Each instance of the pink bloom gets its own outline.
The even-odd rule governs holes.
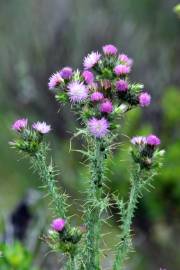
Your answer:
[[[111,113],[113,110],[113,106],[111,101],[110,100],[106,100],[102,103],[101,103],[100,107],[100,111],[104,113]]]
[[[55,219],[52,221],[51,228],[56,231],[59,232],[60,232],[64,229],[66,222],[65,220],[61,218],[56,218],[58,219]]]
[[[84,84],[77,81],[72,81],[74,82],[69,83],[68,88],[68,94],[70,98],[71,102],[75,103],[76,102],[81,102],[85,100],[88,96],[88,89]]]
[[[93,83],[94,79],[94,76],[92,72],[91,71],[85,70],[82,74],[83,77],[86,83],[89,84]]]
[[[53,89],[63,82],[63,78],[61,76],[60,72],[55,72],[57,73],[52,74],[50,78],[49,77],[49,81],[48,86],[51,91]]]
[[[14,122],[12,126],[12,129],[19,132],[23,129],[27,127],[28,121],[28,119],[22,118],[23,119],[19,119]]]
[[[129,59],[129,57],[125,54],[119,54],[118,59],[123,62],[126,63]]]
[[[46,124],[45,122],[41,122],[37,121],[39,122],[33,123],[32,128],[36,130],[37,131],[42,134],[46,134],[46,133],[50,132],[51,128],[51,126]]]
[[[88,122],[87,127],[88,125],[88,129],[91,134],[97,138],[101,138],[105,136],[106,136],[109,131],[108,126],[109,128],[109,122],[104,118],[99,119],[92,117],[94,118],[91,118]]]
[[[120,64],[121,65],[117,65],[114,69],[115,74],[118,76],[128,74],[130,73],[131,69],[129,66],[124,65]]]
[[[133,144],[142,145],[146,144],[147,140],[146,142],[146,137],[142,136],[135,136],[137,137],[133,137],[131,140],[132,145]]]
[[[160,145],[161,142],[159,138],[155,135],[152,134],[150,135],[146,138],[147,142],[148,145],[155,146]]]
[[[60,72],[61,77],[64,79],[71,79],[73,72],[71,67],[64,67]]]
[[[119,60],[124,64],[130,67],[132,67],[133,63],[133,60],[130,58],[125,54],[120,54],[118,57]]]
[[[116,89],[119,91],[127,91],[128,89],[128,82],[124,80],[118,80],[116,83]]]
[[[102,93],[97,91],[97,92],[92,93],[91,96],[91,101],[95,102],[100,101],[104,98],[103,94]]]
[[[103,51],[105,55],[115,55],[116,54],[118,50],[117,49],[114,45],[109,44],[104,46],[103,47]]]
[[[139,97],[139,103],[141,107],[144,107],[149,106],[149,105],[151,101],[151,96],[146,92],[144,92],[140,94]]]
[[[97,52],[93,52],[89,54],[84,58],[84,60],[83,64],[85,69],[89,69],[93,67],[97,64],[101,57],[101,56],[102,55]]]

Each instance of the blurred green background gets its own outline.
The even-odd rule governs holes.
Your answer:
[[[2,225],[29,188],[37,189],[40,184],[38,177],[30,171],[28,162],[20,157],[9,147],[8,143],[13,137],[10,127],[12,122],[19,117],[27,117],[31,120],[45,120],[52,125],[53,133],[50,137],[53,158],[61,171],[60,182],[64,189],[71,194],[72,199],[76,199],[73,203],[72,210],[79,214],[81,194],[83,190],[86,172],[81,163],[81,156],[74,152],[69,153],[69,141],[75,128],[78,124],[68,108],[60,108],[47,88],[48,79],[51,74],[63,66],[69,66],[82,68],[82,57],[92,50],[99,50],[102,45],[111,43],[117,46],[121,52],[126,53],[135,60],[131,79],[137,82],[142,82],[152,95],[152,103],[149,108],[130,112],[122,126],[121,134],[125,134],[130,137],[137,134],[155,133],[162,139],[162,146],[166,151],[165,163],[159,175],[154,181],[155,189],[150,193],[146,193],[137,210],[133,230],[137,252],[131,256],[131,261],[127,263],[127,269],[140,270],[151,270],[163,267],[170,270],[178,270],[180,266],[180,172],[180,132],[179,128],[180,116],[180,57],[180,21],[177,15],[172,11],[177,1],[171,0],[110,0],[45,0],[41,1],[31,0],[27,1],[21,0],[6,1],[0,0],[0,130],[0,214],[2,235],[4,226]],[[128,139],[122,135],[123,145],[115,154],[113,162],[109,164],[112,170],[109,176],[112,180],[112,191],[118,190],[121,196],[128,196]],[[46,262],[41,269],[58,269],[58,263],[53,263],[50,268]],[[78,139],[73,142],[73,148],[78,148],[82,141]],[[114,244],[115,235],[112,234],[106,241]],[[117,233],[117,223],[114,217],[114,233]],[[110,259],[104,259],[104,264],[108,265]],[[44,205],[39,206],[44,209],[47,203],[44,199]],[[40,216],[44,215],[44,211],[40,211]]]

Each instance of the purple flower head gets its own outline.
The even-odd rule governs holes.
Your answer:
[[[121,65],[117,65],[114,69],[114,71],[117,76],[129,74],[131,70],[132,69],[128,66],[120,64]]]
[[[58,219],[54,219],[51,224],[51,228],[56,231],[59,232],[60,232],[64,229],[66,222],[65,220],[61,218],[56,218]]]
[[[102,101],[100,100],[104,99],[104,97],[102,93],[97,91],[97,92],[92,93],[91,96],[91,101],[95,102]]]
[[[52,74],[50,78],[49,77],[49,81],[48,86],[51,91],[53,89],[63,82],[63,78],[61,76],[60,72],[55,72],[57,73]]]
[[[94,79],[94,76],[92,72],[91,71],[85,70],[82,74],[83,77],[86,83],[89,84],[93,83]]]
[[[71,102],[75,103],[77,102],[81,102],[85,100],[88,96],[88,89],[84,84],[77,81],[74,81],[68,84],[68,94],[70,98]]]
[[[26,128],[28,123],[28,119],[22,118],[23,119],[19,119],[14,122],[12,126],[12,129],[19,132],[25,128]]]
[[[141,107],[145,107],[150,105],[151,100],[151,96],[146,92],[142,92],[139,96],[139,103]]]
[[[73,72],[71,67],[64,67],[60,72],[61,77],[64,79],[71,79]]]
[[[105,101],[101,103],[100,107],[100,111],[104,113],[111,113],[113,110],[113,106],[111,101],[109,100],[105,100]]]
[[[103,51],[105,55],[116,55],[117,51],[118,51],[116,47],[113,45],[109,44],[104,46],[103,47]]]
[[[147,141],[146,142],[146,137],[142,136],[136,136],[131,139],[131,143],[135,145],[145,145]]]
[[[131,68],[133,64],[133,60],[130,58],[125,54],[120,54],[118,57],[119,60],[124,64],[130,67]]]
[[[109,122],[104,118],[99,119],[92,117],[94,118],[91,118],[88,122],[87,127],[88,125],[88,129],[91,134],[97,138],[101,138],[105,136],[106,136],[109,131],[108,126],[109,128]]]
[[[151,134],[152,135],[147,136],[146,140],[148,145],[153,146],[161,145],[160,144],[161,142],[159,138],[155,135]]]
[[[93,67],[97,64],[101,57],[101,56],[102,55],[97,52],[93,52],[89,54],[84,58],[84,60],[83,64],[85,69],[89,69]]]
[[[116,89],[119,91],[127,91],[128,89],[128,82],[124,80],[121,80],[121,79],[117,81],[116,84]]]
[[[45,122],[41,122],[37,121],[39,122],[33,123],[32,128],[42,134],[45,134],[50,132],[51,130],[51,126],[46,124]]]

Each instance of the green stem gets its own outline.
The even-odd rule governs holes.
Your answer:
[[[49,166],[47,163],[47,150],[45,145],[43,145],[39,151],[33,156],[31,161],[35,170],[39,175],[44,185],[47,189],[47,191],[51,199],[52,207],[52,212],[53,210],[55,216],[57,217],[66,218],[67,206],[66,200],[67,198],[66,194],[62,193],[59,189],[56,184],[55,173],[51,163]]]
[[[66,202],[67,198],[66,194],[62,193],[56,185],[55,172],[51,164],[49,166],[47,163],[47,149],[46,145],[42,145],[42,146],[38,152],[33,156],[31,161],[35,170],[37,171],[44,185],[47,189],[47,191],[51,199],[52,208],[52,212],[53,210],[55,216],[63,218],[67,220],[67,214],[66,216],[67,208],[67,204]],[[77,269],[75,265],[76,263],[75,255],[70,253],[69,252],[68,259],[66,265],[66,269],[69,270],[75,270]]]
[[[75,256],[70,254],[67,262],[66,269],[69,270],[77,270],[77,268]]]
[[[131,190],[130,192],[128,205],[125,214],[126,212],[124,219],[123,217],[122,231],[120,239],[120,242],[117,249],[117,253],[115,259],[113,270],[122,270],[123,265],[124,261],[126,258],[132,247],[131,228],[132,221],[134,214],[134,213],[138,200],[141,191],[140,178],[139,180],[140,174],[139,176],[140,172],[139,169],[136,169],[132,180],[131,186]]]
[[[86,205],[86,223],[87,227],[86,246],[86,256],[85,269],[92,270],[100,270],[100,242],[101,220],[101,201],[103,192],[102,188],[104,175],[104,164],[105,156],[104,149],[100,146],[102,146],[101,140],[95,140],[94,144],[94,148],[92,154],[91,167],[91,179],[90,188],[88,191],[88,201]]]

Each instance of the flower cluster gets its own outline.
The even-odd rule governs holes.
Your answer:
[[[39,146],[42,141],[43,137],[43,135],[49,133],[51,129],[51,126],[46,124],[45,122],[39,122],[39,121],[32,124],[31,128],[28,127],[28,119],[23,118],[15,121],[12,125],[12,129],[18,133],[18,137],[15,141],[10,143],[12,146],[22,151],[29,152],[27,153],[33,154],[37,151]]]
[[[159,138],[156,135],[152,134],[151,134],[146,137],[142,136],[137,136],[132,138],[131,141],[131,142],[135,147],[132,151],[132,156],[135,162],[140,164],[141,168],[149,169],[156,165],[153,159],[159,155],[160,157],[165,152],[159,151],[157,149],[161,142]]]
[[[65,67],[51,76],[49,80],[49,90],[56,89],[56,99],[61,102],[65,103],[69,101],[75,110],[78,110],[84,124],[91,135],[97,138],[101,138],[109,134],[117,125],[115,123],[120,115],[122,114],[122,110],[117,108],[126,107],[126,111],[131,109],[136,106],[144,107],[149,105],[151,101],[151,96],[144,90],[144,86],[141,84],[132,84],[129,80],[129,75],[132,69],[133,60],[125,54],[118,54],[118,49],[113,45],[109,44],[102,47],[102,53],[96,52],[93,51],[86,56],[83,61],[83,71],[74,71],[69,67]]]

